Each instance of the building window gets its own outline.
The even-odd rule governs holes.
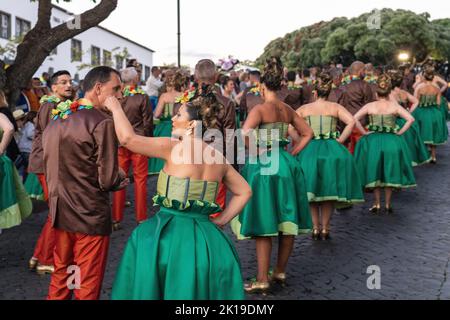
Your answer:
[[[151,70],[149,66],[145,66],[145,79],[143,80],[147,81],[150,76]]]
[[[100,65],[101,61],[101,53],[100,48],[93,46],[91,48],[91,63],[93,66],[97,66]]]
[[[121,70],[123,69],[123,65],[124,59],[122,56],[117,55],[116,58],[116,70]]]
[[[76,61],[81,62],[82,60],[82,42],[78,40],[74,39],[72,39],[71,42],[71,61],[74,62]]]
[[[15,37],[18,38],[19,38],[25,35],[31,28],[31,22],[21,19],[16,17],[16,22]]]
[[[103,51],[103,65],[112,67],[112,55],[110,51],[104,50]]]
[[[0,12],[0,38],[6,39],[10,39],[11,35],[11,30],[10,15],[6,14],[7,13]]]

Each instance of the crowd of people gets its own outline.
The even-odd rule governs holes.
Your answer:
[[[309,233],[313,241],[330,241],[332,212],[346,209],[365,201],[365,192],[374,192],[374,202],[369,214],[394,213],[393,191],[417,186],[413,166],[438,163],[436,147],[447,142],[449,105],[445,96],[449,84],[438,75],[432,60],[417,68],[406,64],[398,68],[379,68],[357,61],[345,69],[340,65],[306,69],[300,72],[284,68],[278,57],[268,59],[262,71],[221,73],[213,61],[205,59],[198,62],[193,76],[183,70],[151,68],[152,73],[145,86],[141,86],[141,71],[133,64],[120,71],[105,66],[93,68],[86,76],[79,94],[75,95],[71,74],[64,70],[56,72],[48,79],[49,91],[41,97],[38,108],[26,114],[19,109],[11,113],[4,95],[0,91],[0,229],[17,228],[32,212],[31,198],[48,202],[49,213],[29,262],[29,269],[52,275],[47,299],[99,299],[107,260],[110,234],[121,228],[126,202],[126,188],[133,175],[136,227],[129,239],[116,274],[111,299],[244,299],[246,293],[267,293],[277,283],[283,285],[288,281],[287,268],[296,236]],[[238,240],[255,239],[257,272],[254,278],[243,282],[237,250],[222,228],[229,224]],[[148,216],[147,192],[148,175],[159,174],[153,203],[161,208],[153,217]],[[81,283],[73,289],[67,285],[72,265],[78,267]],[[247,148],[245,164],[239,165],[237,148],[239,139]],[[279,238],[276,265],[270,268],[273,238]]]

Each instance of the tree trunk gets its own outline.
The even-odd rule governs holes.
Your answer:
[[[21,89],[26,87],[34,74],[53,50],[60,44],[97,25],[108,17],[112,11],[116,9],[118,0],[103,0],[96,6],[80,15],[80,28],[69,28],[69,24],[65,23],[59,25],[53,28],[50,27],[51,12],[52,8],[51,0],[39,0],[38,20],[34,28],[27,33],[22,43],[18,46],[16,58],[13,64],[5,71],[3,67],[3,62],[0,60],[0,88],[4,88],[10,108],[14,108],[17,100],[20,94]]]

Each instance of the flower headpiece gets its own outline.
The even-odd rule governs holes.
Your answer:
[[[180,97],[176,98],[175,103],[185,104],[191,101],[195,98],[197,91],[198,90],[194,87],[193,87],[190,89],[185,91]]]
[[[261,94],[261,89],[260,84],[257,84],[257,85],[250,89],[250,90],[248,91],[256,96],[260,96]]]

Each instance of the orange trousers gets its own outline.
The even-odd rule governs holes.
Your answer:
[[[354,154],[356,145],[358,141],[362,138],[362,134],[360,132],[357,128],[354,128],[350,137],[350,141],[347,146],[348,149],[351,154]]]
[[[55,229],[56,245],[54,253],[54,264],[55,270],[52,274],[47,300],[70,300],[73,292],[76,300],[97,300],[99,299],[106,266],[109,242],[109,236],[94,236],[77,233],[72,233],[59,229]]]
[[[50,215],[48,215],[46,222],[43,227],[40,235],[36,244],[34,252],[33,257],[37,259],[40,264],[45,265],[53,265],[53,253],[55,245],[55,239],[54,230],[52,226],[52,220]],[[44,198],[46,202],[48,199],[48,187],[45,178],[43,174],[36,174],[42,186],[44,193]]]
[[[121,147],[118,152],[119,158],[119,166],[128,174],[131,163],[133,167],[133,173],[135,188],[135,213],[137,222],[145,221],[148,217],[147,212],[147,188],[148,166],[148,157],[133,153],[127,149]],[[113,222],[121,222],[123,219],[123,214],[125,206],[126,190],[124,189],[114,193],[113,198]]]

